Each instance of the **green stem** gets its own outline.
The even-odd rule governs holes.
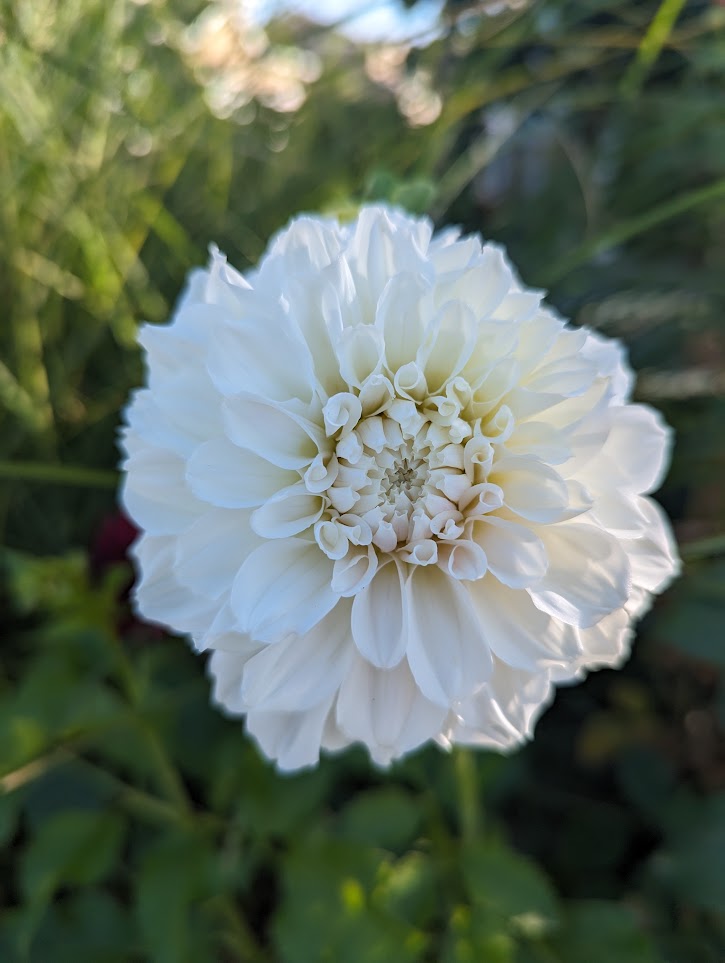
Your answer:
[[[465,747],[456,747],[454,751],[455,767],[458,795],[461,836],[465,843],[470,843],[480,835],[480,805],[478,788],[478,780],[474,757],[471,750]]]
[[[621,222],[602,234],[580,245],[553,266],[546,274],[543,283],[550,285],[558,281],[579,265],[626,241],[700,205],[725,197],[725,177],[716,182],[688,192],[658,205],[647,212]]]
[[[65,464],[18,461],[11,462],[0,460],[0,479],[23,481],[96,488],[115,489],[118,484],[118,476],[115,472]]]
[[[653,18],[646,33],[639,46],[636,57],[627,70],[621,82],[621,88],[622,96],[626,99],[632,99],[639,93],[649,72],[656,61],[663,47],[668,41],[677,20],[687,0],[662,0],[657,12]]]
[[[233,899],[229,894],[221,894],[213,900],[214,907],[226,927],[226,941],[229,949],[234,952],[239,963],[262,963],[267,957],[258,945],[243,915],[239,912]]]
[[[125,649],[122,641],[112,634],[111,636],[118,678],[127,700],[137,713],[136,720],[154,764],[158,784],[171,804],[175,806],[182,819],[189,819],[193,813],[193,809],[181,777],[162,740],[155,729],[141,714],[142,688],[136,676],[134,666]]]
[[[680,545],[680,550],[682,557],[686,560],[693,560],[710,557],[716,555],[725,553],[725,533],[699,539],[684,543]]]

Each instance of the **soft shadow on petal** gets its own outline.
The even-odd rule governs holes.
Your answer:
[[[318,764],[323,731],[332,703],[331,697],[310,710],[291,712],[271,712],[255,709],[249,712],[247,718],[247,731],[259,744],[265,754],[270,758],[275,760],[278,768],[283,771],[290,771]]]
[[[474,695],[457,706],[449,734],[455,742],[506,751],[513,749],[531,737],[537,719],[553,698],[554,692],[547,673],[540,672],[532,673],[514,669],[495,659],[491,680]]]
[[[488,560],[488,569],[500,582],[512,588],[520,589],[534,584],[545,574],[548,563],[545,547],[540,538],[527,527],[519,523],[487,515],[473,520],[472,536],[484,551]]]
[[[591,628],[577,630],[582,650],[582,654],[578,660],[572,661],[570,666],[554,667],[552,675],[553,681],[560,682],[579,678],[582,672],[604,667],[618,667],[629,657],[630,645],[634,632],[631,618],[625,609],[620,609],[606,616]]]
[[[321,495],[309,492],[302,481],[278,491],[261,506],[251,514],[251,526],[256,533],[265,538],[285,538],[299,534],[311,526],[320,518],[327,502]]]
[[[410,630],[408,649],[408,660],[416,682],[426,697],[437,704],[445,706],[468,695],[490,675],[492,665],[491,654],[467,591],[460,583],[433,566],[417,566],[407,581],[406,589]]]
[[[324,432],[310,421],[278,404],[247,395],[239,395],[226,399],[223,408],[223,418],[227,435],[236,444],[253,452],[281,468],[292,469],[304,469],[325,446]]]
[[[211,598],[227,597],[231,586],[244,561],[255,548],[261,544],[256,534],[251,530],[247,510],[209,509],[185,532],[177,538],[174,564],[174,573],[180,584]]]
[[[330,586],[333,564],[320,550],[316,543],[296,538],[264,542],[248,556],[235,579],[231,594],[231,605],[242,630],[264,641],[280,641],[289,633],[305,634],[325,616],[337,603],[339,596]]]
[[[143,535],[129,552],[135,561],[139,577],[132,596],[137,613],[146,621],[159,623],[176,632],[195,633],[203,632],[213,619],[218,606],[216,602],[181,585],[174,575],[173,564],[176,548],[176,539],[162,536]]]
[[[315,383],[315,377],[309,348],[278,308],[278,315],[273,318],[255,318],[252,322],[219,324],[208,350],[207,367],[210,376],[221,395],[234,395],[243,392],[283,402],[295,398],[307,403],[311,401]]]
[[[407,643],[407,613],[404,592],[404,573],[402,567],[395,559],[377,569],[376,573],[369,585],[355,595],[351,617],[352,634],[360,654],[373,665],[382,668],[390,668],[398,664],[405,654]]]
[[[246,705],[266,711],[308,710],[334,694],[340,685],[348,669],[354,653],[350,632],[350,602],[342,599],[319,623],[303,636],[293,636],[281,642],[266,646],[246,664],[242,689]]]
[[[589,628],[606,615],[624,605],[629,595],[632,583],[629,563],[622,547],[615,537],[591,525],[578,523],[537,527],[537,533],[544,543],[549,561],[549,568],[539,583],[529,591],[536,606],[558,619],[581,628]]]
[[[500,486],[504,493],[504,503],[513,512],[529,521],[547,523],[558,521],[568,517],[569,500],[566,483],[555,470],[537,459],[529,456],[511,456],[495,461],[488,480]]]
[[[551,617],[537,608],[526,593],[508,588],[489,576],[468,586],[470,597],[479,620],[487,643],[499,660],[514,668],[534,672],[555,663],[563,663],[577,658],[580,653],[580,645],[575,628]]]
[[[280,468],[251,451],[239,447],[224,437],[211,440],[198,447],[189,459],[186,470],[186,480],[195,496],[211,504],[226,508],[254,507],[263,503],[271,494],[295,482],[298,477],[297,473]]]
[[[415,748],[438,733],[447,711],[425,698],[416,684],[406,660],[391,669],[380,669],[371,665],[357,654],[340,689],[337,704],[336,717],[339,728],[352,740],[360,741],[367,745],[375,762],[385,766],[393,759]]]
[[[675,541],[667,519],[663,511],[655,501],[649,498],[638,498],[637,505],[645,520],[640,538],[624,541],[623,546],[628,556],[631,568],[633,583],[638,587],[654,593],[659,593],[675,578],[680,574],[681,566]]]
[[[121,501],[129,516],[146,532],[153,535],[172,535],[184,531],[204,512],[207,507],[192,494],[185,480],[185,461],[170,451],[158,448],[145,448],[135,452],[127,461],[125,467],[126,471],[121,494]]]
[[[656,490],[660,485],[669,464],[669,455],[672,437],[672,431],[664,422],[660,414],[646,405],[626,405],[610,409],[611,428],[608,437],[599,454],[589,462],[577,477],[594,490],[620,490],[637,493],[646,493]]]

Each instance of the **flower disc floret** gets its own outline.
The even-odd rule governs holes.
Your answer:
[[[209,650],[215,700],[230,713],[246,715],[248,730],[282,769],[315,764],[320,753],[361,741],[382,765],[428,741],[472,743],[506,750],[528,737],[556,682],[571,680],[600,665],[617,665],[627,656],[634,622],[676,573],[678,562],[667,523],[650,493],[666,468],[669,432],[655,411],[629,402],[632,380],[619,343],[568,325],[542,304],[541,293],[523,288],[499,247],[449,231],[434,236],[430,223],[384,207],[369,207],[349,224],[313,217],[298,218],[272,241],[258,268],[243,278],[214,250],[207,270],[194,272],[169,326],[143,328],[140,338],[147,355],[148,385],[137,392],[127,411],[125,506],[143,532],[135,550],[140,575],[135,598],[141,615],[190,635],[198,650]]]

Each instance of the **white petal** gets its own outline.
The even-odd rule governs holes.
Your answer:
[[[457,743],[489,747],[504,751],[511,749],[531,737],[536,720],[552,699],[554,691],[546,672],[529,673],[512,668],[494,659],[494,670],[490,682],[471,698],[457,707],[458,722],[453,728],[450,738]]]
[[[212,700],[216,705],[230,713],[238,715],[246,711],[246,706],[242,696],[242,677],[247,658],[236,653],[219,650],[213,651],[207,665],[208,671],[212,678]]]
[[[153,387],[153,398],[154,404],[166,422],[179,433],[188,437],[193,447],[210,438],[222,434],[221,409],[221,399],[204,369],[189,366],[177,372],[160,386]]]
[[[437,562],[438,554],[437,544],[435,540],[426,538],[418,541],[410,541],[405,545],[401,547],[398,553],[400,558],[410,565],[423,566],[433,565]],[[420,521],[427,525],[427,520],[423,518]]]
[[[488,568],[499,581],[512,588],[520,589],[534,584],[545,574],[548,563],[544,544],[538,536],[524,525],[489,515],[475,519],[471,535],[484,551],[488,560]]]
[[[470,357],[475,343],[476,323],[473,311],[460,301],[452,301],[444,305],[435,316],[426,335],[426,342],[419,351],[417,357],[418,365],[423,368],[426,382],[432,393],[439,390],[462,370]]]
[[[272,286],[286,273],[302,274],[317,273],[330,264],[340,252],[342,243],[340,227],[335,219],[302,214],[296,217],[272,239],[259,267],[260,275],[264,272],[271,272],[270,282]]]
[[[225,395],[235,395],[244,392],[283,402],[295,397],[307,403],[311,400],[315,382],[311,357],[307,346],[279,311],[276,317],[258,317],[250,322],[229,323],[218,325],[208,349],[207,366],[211,378],[218,390]]]
[[[593,526],[579,523],[563,524],[541,527],[536,531],[544,543],[549,561],[549,567],[544,577],[529,593],[537,607],[563,621],[587,629],[606,615],[625,604],[631,589],[630,567],[623,549],[614,537]]]
[[[195,639],[198,651],[213,650],[222,650],[236,655],[246,660],[251,658],[264,648],[266,644],[253,639],[246,633],[240,631],[237,619],[231,609],[231,605],[227,602],[220,607],[218,602],[216,613],[211,623],[205,631]]]
[[[568,436],[545,422],[529,421],[516,425],[506,443],[507,450],[516,455],[531,455],[551,465],[566,463],[571,453],[571,443]]]
[[[202,631],[213,618],[215,604],[207,598],[180,585],[173,572],[173,562],[175,550],[175,539],[171,537],[143,535],[136,543],[130,553],[135,561],[139,577],[133,593],[136,612],[146,621],[158,623],[175,631],[194,633]]]
[[[314,524],[320,517],[327,503],[321,495],[308,492],[303,482],[299,482],[276,493],[251,514],[251,526],[258,535],[265,538],[286,538],[301,533]]]
[[[477,580],[483,577],[487,570],[487,556],[479,544],[467,539],[447,543],[439,544],[437,562],[442,570],[455,579],[468,580]]]
[[[438,734],[447,710],[432,703],[423,696],[413,678],[406,660],[401,661],[394,669],[380,669],[375,667],[357,655],[340,689],[337,704],[337,724],[350,739],[362,741],[369,749],[374,760],[383,766]]]
[[[607,616],[594,626],[587,629],[579,629],[578,633],[584,653],[580,661],[581,667],[588,670],[605,666],[618,668],[629,656],[631,642],[634,632],[631,618],[623,608]],[[556,681],[560,681],[559,675]]]
[[[541,611],[534,605],[526,592],[513,590],[490,578],[486,578],[468,586],[469,593],[487,643],[498,658],[512,667],[529,671],[539,671],[554,664],[569,664],[578,658],[581,652],[576,630]]]
[[[388,378],[382,374],[372,374],[365,382],[361,388],[359,397],[363,413],[366,417],[376,415],[388,408],[395,396],[394,387]]]
[[[323,409],[323,415],[326,433],[329,437],[341,430],[341,438],[351,432],[359,422],[362,412],[361,402],[357,396],[349,392],[342,392],[334,395],[327,401]]]
[[[490,475],[490,480],[501,487],[504,493],[505,504],[512,511],[529,521],[548,522],[558,521],[569,516],[568,507],[568,492],[566,484],[555,470],[534,458],[518,456],[509,456],[495,462]]]
[[[343,597],[350,597],[363,590],[374,578],[377,568],[377,554],[373,545],[369,543],[366,547],[356,546],[350,548],[346,556],[335,561],[332,579],[332,590]]]
[[[174,571],[179,583],[211,598],[218,598],[228,592],[240,568],[247,557],[261,542],[250,528],[248,511],[210,508],[185,532],[177,538]]]
[[[394,560],[378,568],[370,584],[356,594],[353,604],[351,625],[353,638],[361,655],[376,667],[390,668],[398,664],[405,654],[407,642],[407,612],[404,599],[403,568]]]
[[[270,712],[254,709],[247,715],[247,731],[259,744],[263,752],[270,758],[276,761],[278,768],[283,771],[291,771],[318,764],[322,737],[332,700],[326,700],[311,710],[299,712]]]
[[[335,349],[339,360],[341,375],[349,385],[359,388],[372,376],[381,371],[384,354],[384,341],[382,332],[370,325],[358,325],[343,329],[335,345]]]
[[[225,400],[223,414],[227,435],[234,443],[251,451],[281,468],[292,469],[301,469],[306,467],[324,447],[324,434],[318,427],[305,418],[277,404],[246,395],[239,395]]]
[[[630,562],[633,584],[650,592],[659,593],[676,577],[680,574],[681,566],[676,546],[669,523],[661,508],[654,500],[647,498],[638,498],[637,506],[646,521],[640,537],[622,543]]]
[[[121,500],[129,516],[147,533],[155,535],[169,535],[178,533],[189,527],[206,509],[204,503],[197,500],[188,488],[184,475],[185,465],[183,459],[168,450],[143,447],[126,461],[126,474],[122,490]]]
[[[394,376],[394,385],[397,395],[418,402],[422,401],[428,393],[428,388],[424,374],[416,362],[412,361],[397,369]]]
[[[419,275],[409,274],[401,274],[392,278],[386,286],[378,305],[376,317],[376,327],[383,332],[385,343],[385,355],[387,368],[393,375],[401,367],[414,360],[423,339],[425,323],[424,311],[422,302],[428,289],[427,283]]]
[[[242,630],[261,640],[271,642],[280,640],[290,633],[305,634],[327,614],[338,601],[338,594],[331,589],[332,563],[319,549],[316,543],[296,538],[266,541],[247,557],[234,582],[231,594],[231,604]]]
[[[626,359],[626,352],[621,342],[615,339],[605,337],[590,329],[587,333],[587,339],[580,352],[595,364],[600,375],[606,376],[611,379],[612,400],[614,404],[621,405],[629,399],[634,381],[634,374]]]
[[[441,706],[449,706],[453,702],[469,695],[489,677],[492,665],[490,652],[467,592],[458,581],[447,576],[436,567],[416,567],[407,583],[407,597],[410,634],[408,657],[411,669],[418,685],[427,698]]]
[[[331,395],[338,391],[345,390],[346,386],[340,374],[338,361],[333,348],[333,335],[327,315],[326,304],[331,294],[336,301],[338,292],[331,289],[322,272],[320,276],[303,281],[296,278],[287,278],[284,283],[286,301],[297,325],[312,353],[316,378],[321,388],[321,395]]]
[[[224,508],[250,507],[262,504],[271,494],[293,483],[298,478],[297,474],[280,468],[250,451],[238,447],[225,438],[218,438],[200,445],[190,457],[186,470],[186,479],[193,494],[206,502]]]
[[[245,703],[249,706],[269,711],[307,711],[333,695],[338,689],[349,666],[354,650],[351,637],[350,620],[351,603],[342,599],[319,623],[303,636],[294,636],[287,640],[265,647],[247,663],[244,672],[242,690]]]
[[[477,320],[481,320],[490,316],[500,304],[512,284],[512,275],[502,251],[493,245],[488,244],[484,246],[481,259],[449,285],[442,285],[436,295],[439,304],[456,297],[466,302],[474,313]]]
[[[596,490],[600,490],[603,483],[609,488],[645,494],[658,488],[669,463],[669,454],[671,442],[671,431],[656,411],[644,405],[627,405],[611,409],[612,426],[607,439],[599,455],[590,461],[578,476],[587,485],[591,485]]]

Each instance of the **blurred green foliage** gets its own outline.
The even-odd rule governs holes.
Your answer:
[[[5,963],[185,963],[189,961],[528,963],[720,963],[725,957],[725,433],[725,7],[702,0],[538,0],[525,12],[488,18],[467,4],[447,3],[438,39],[388,60],[313,25],[288,19],[268,27],[268,46],[251,55],[239,37],[201,60],[188,27],[205,8],[201,0],[1,0],[0,28],[0,482],[2,659],[0,673],[0,959]],[[673,468],[660,497],[676,523],[687,565],[685,575],[644,623],[629,666],[560,692],[529,747],[509,758],[424,751],[385,772],[374,770],[359,750],[324,760],[315,772],[280,778],[232,722],[210,709],[202,660],[129,613],[125,529],[114,513],[115,427],[127,393],[143,376],[134,337],[138,320],[164,321],[188,271],[214,240],[240,269],[255,262],[271,233],[302,208],[343,213],[378,197],[505,242],[525,281],[549,287],[551,301],[567,316],[625,340],[640,376],[638,395],[661,406],[679,433]],[[304,103],[283,113],[263,84],[246,96],[238,77],[280,79],[276,54],[305,53]]]

